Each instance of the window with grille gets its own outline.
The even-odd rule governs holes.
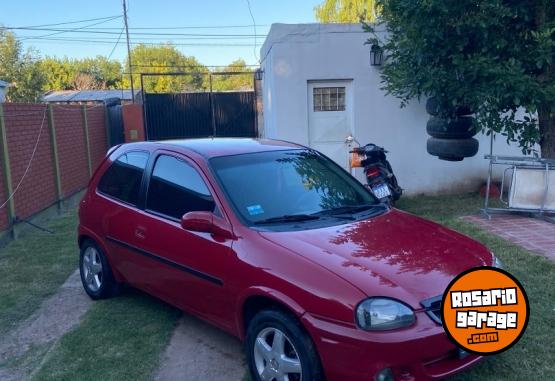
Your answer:
[[[345,111],[345,87],[314,87],[313,90],[313,107],[314,111]]]

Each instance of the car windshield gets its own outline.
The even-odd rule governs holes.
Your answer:
[[[236,210],[248,224],[312,221],[320,216],[329,216],[335,211],[342,213],[354,212],[378,204],[377,200],[355,179],[335,163],[315,151],[307,150],[289,150],[264,152],[212,158],[210,163],[221,185]]]

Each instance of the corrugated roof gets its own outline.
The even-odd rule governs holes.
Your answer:
[[[132,101],[131,90],[64,90],[62,91],[52,91],[44,94],[42,98],[43,102],[83,102],[94,101],[101,102],[111,98],[118,98],[122,100]],[[139,91],[135,91],[135,95],[137,95]]]

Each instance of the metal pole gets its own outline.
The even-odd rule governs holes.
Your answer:
[[[211,72],[209,75],[210,92],[209,95],[211,111],[212,123],[213,136],[215,137],[216,135],[216,130],[215,115],[214,110],[213,93],[212,74]]]
[[[131,91],[132,103],[135,103],[134,85],[133,74],[132,64],[131,57],[131,52],[128,27],[127,11],[126,0],[123,0],[122,4],[123,4],[124,26],[125,26],[127,46],[128,56],[128,64],[130,76],[130,83]]]
[[[484,212],[489,219],[491,219],[491,217],[488,212],[489,200],[490,189],[491,185],[492,172],[493,162],[492,164],[493,156],[493,145],[494,131],[490,129],[490,151],[489,166],[487,183],[486,190],[484,206]],[[501,188],[500,192],[504,191]]]
[[[141,93],[141,97],[143,113],[143,127],[144,131],[145,141],[149,141],[148,129],[147,122],[147,117],[146,102],[144,86],[143,74],[141,72],[140,77]]]

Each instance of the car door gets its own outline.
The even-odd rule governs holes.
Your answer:
[[[188,231],[181,227],[181,218],[185,213],[193,211],[211,211],[219,218],[225,219],[220,205],[205,176],[197,165],[189,159],[176,153],[165,151],[155,153],[149,173],[144,202],[144,209],[133,223],[135,231],[141,233],[135,235],[135,245],[141,258],[142,267],[141,272],[153,292],[161,298],[179,307],[193,312],[225,328],[230,328],[233,314],[232,289],[224,280],[233,268],[236,258],[231,248],[231,241],[208,233]]]
[[[131,222],[137,220],[141,212],[138,205],[141,197],[141,189],[145,170],[149,157],[149,152],[143,151],[129,151],[127,152],[114,154],[113,162],[100,179],[97,188],[98,200],[95,206],[97,213],[102,215],[102,228],[108,250],[107,254],[114,272],[122,277],[124,281],[146,290],[147,286],[140,274],[134,251],[130,249],[130,244],[135,240],[136,228]]]

